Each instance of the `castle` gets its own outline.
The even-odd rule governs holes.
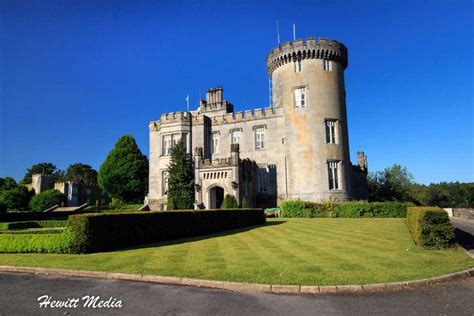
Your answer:
[[[159,120],[149,123],[150,157],[148,205],[153,211],[166,209],[168,167],[172,147],[181,139],[185,142],[189,154],[193,156],[195,175],[195,204],[202,208],[219,208],[225,194],[233,195],[241,203],[245,197],[250,207],[275,207],[280,201],[288,199],[300,199],[318,202],[327,201],[367,200],[367,156],[362,152],[358,152],[357,166],[350,162],[344,72],[348,65],[347,48],[340,42],[323,38],[308,38],[286,43],[273,49],[266,58],[268,73],[271,79],[272,94],[270,107],[242,112],[234,112],[232,103],[224,99],[222,86],[207,91],[205,100],[200,100],[199,108],[193,111],[162,114]]]

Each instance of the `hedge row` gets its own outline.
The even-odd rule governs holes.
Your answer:
[[[454,228],[450,222],[447,212],[440,208],[436,207],[408,207],[407,216],[407,222],[409,230],[416,244],[421,247],[429,249],[433,249],[446,248],[453,245],[455,236],[454,232]]]
[[[46,228],[34,229],[30,229],[14,230],[0,231],[0,234],[58,234],[62,233],[65,229],[61,227],[57,227],[59,228]]]
[[[0,253],[65,253],[69,252],[70,244],[70,239],[67,233],[46,234],[0,234]]]
[[[66,211],[38,212],[14,212],[0,213],[0,222],[11,222],[30,221],[53,220],[67,220],[70,215],[90,213],[94,211],[87,211],[81,210],[83,211],[71,212]]]
[[[131,246],[164,241],[207,234],[249,226],[265,224],[266,219],[262,209],[239,209],[237,210],[212,210],[177,212],[173,211],[161,212],[142,212],[107,214],[85,214],[70,217],[68,229],[71,235],[70,253],[86,253],[109,250]]]
[[[45,228],[64,227],[68,224],[66,220],[50,220],[48,221],[32,221],[14,222],[10,222],[0,223],[0,231],[7,230],[17,229],[40,228]]]
[[[406,217],[406,207],[403,203],[395,202],[375,202],[371,203],[357,202],[351,202],[335,203],[333,202],[317,203],[307,201],[295,200],[288,200],[281,203],[281,212],[283,217],[302,217],[311,218],[332,217],[355,218],[366,217],[391,218],[402,218]]]

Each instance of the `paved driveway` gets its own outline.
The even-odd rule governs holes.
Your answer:
[[[0,314],[10,315],[45,314],[63,315],[67,314],[154,315],[370,315],[374,314],[389,315],[472,315],[474,310],[474,280],[465,280],[414,290],[404,290],[399,292],[357,295],[293,296],[289,295],[233,293],[229,291],[180,286],[172,286],[147,283],[102,279],[43,276],[26,274],[0,273]],[[67,298],[81,298],[86,295],[99,296],[106,301],[112,296],[116,300],[122,300],[123,308],[119,309],[67,308],[39,308],[37,298],[43,295],[51,296],[52,300],[67,300]]]
[[[452,224],[456,227],[456,238],[460,245],[464,247],[472,258],[474,258],[474,220],[455,217],[450,218]]]

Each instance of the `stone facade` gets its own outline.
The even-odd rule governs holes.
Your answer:
[[[54,178],[50,175],[32,174],[32,188],[35,192],[35,194],[38,194],[48,190],[54,189],[60,191],[66,198],[66,202],[64,206],[72,207],[73,206],[79,206],[87,201],[91,193],[90,188],[82,187],[77,183],[69,181],[65,182],[54,182]],[[83,192],[81,201],[80,194],[81,190]]]
[[[353,166],[350,160],[347,122],[344,71],[348,64],[347,50],[343,44],[333,40],[308,38],[305,42],[301,40],[286,43],[273,49],[267,57],[267,69],[272,81],[272,105],[266,108],[243,112],[234,112],[232,103],[224,99],[223,87],[207,90],[206,100],[201,100],[198,109],[194,111],[163,114],[158,121],[152,121],[149,126],[150,138],[150,166],[148,202],[151,209],[164,209],[166,204],[167,170],[172,146],[181,138],[186,142],[188,153],[193,155],[195,169],[196,193],[196,203],[206,208],[216,207],[216,192],[234,195],[240,202],[244,196],[251,206],[266,207],[277,206],[281,200],[296,198],[318,202],[328,200],[342,201],[356,199],[367,200],[367,156],[362,152],[358,152],[358,164]]]

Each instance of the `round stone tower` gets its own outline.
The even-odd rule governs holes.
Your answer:
[[[347,48],[336,40],[307,38],[305,42],[301,39],[286,43],[273,49],[267,57],[267,68],[272,80],[272,101],[274,109],[283,114],[284,128],[282,143],[285,153],[285,174],[286,198],[291,199],[299,198],[303,200],[317,201],[332,200],[348,200],[352,198],[351,173],[345,95],[344,71],[348,65]]]

